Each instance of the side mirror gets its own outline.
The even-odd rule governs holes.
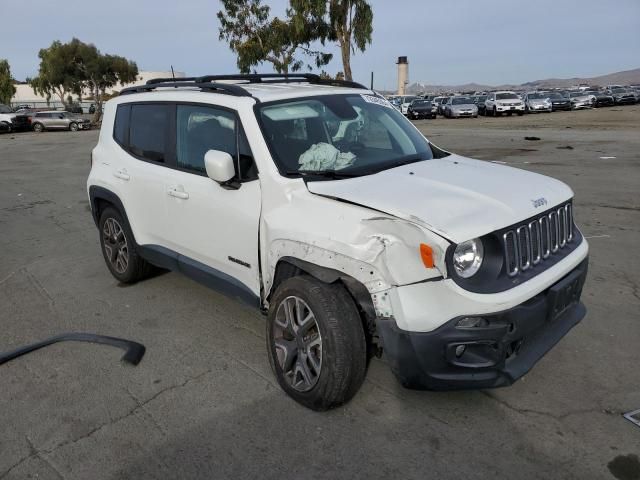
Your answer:
[[[209,150],[205,153],[204,160],[206,172],[209,178],[219,183],[225,183],[232,179],[235,175],[234,161],[229,153],[217,150]]]

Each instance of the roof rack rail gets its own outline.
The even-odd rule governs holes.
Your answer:
[[[337,86],[341,87],[363,89],[368,90],[365,86],[356,82],[343,80],[325,79],[316,74],[306,73],[278,74],[274,73],[271,74],[241,74],[211,75],[196,77],[168,78],[156,78],[148,80],[146,84],[124,88],[119,95],[147,92],[160,88],[198,88],[203,91],[208,91],[236,96],[253,97],[243,86],[247,84],[264,83],[284,83],[305,82],[316,85]],[[244,83],[219,83],[219,81],[235,80]]]
[[[215,75],[208,75],[197,78],[196,81],[201,82],[206,82],[220,80],[234,80],[243,81],[247,83],[282,83],[305,82],[313,84],[335,86],[350,88],[355,88],[368,90],[368,88],[357,82],[343,80],[327,79],[323,78],[316,74],[308,73],[293,73],[287,74],[270,73],[266,74],[237,74]]]
[[[147,92],[160,88],[176,88],[185,87],[198,88],[203,91],[208,91],[236,96],[251,97],[252,95],[239,85],[209,82],[200,82],[193,76],[193,80],[189,77],[180,81],[164,81],[167,79],[153,79],[149,81],[144,85],[135,86],[126,88],[120,91],[120,95]]]

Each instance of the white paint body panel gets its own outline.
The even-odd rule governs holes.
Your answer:
[[[308,183],[311,192],[364,205],[422,225],[457,243],[478,237],[522,220],[570,199],[574,193],[564,183],[541,175],[502,165],[451,155],[444,158],[420,162],[399,167],[368,176],[336,181]],[[535,209],[532,200],[546,198],[547,205]]]

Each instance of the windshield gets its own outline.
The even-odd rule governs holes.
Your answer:
[[[611,90],[613,91],[611,92],[616,93],[626,93],[626,90],[623,88],[615,88]]]
[[[425,100],[414,100],[411,104],[411,106],[426,106],[430,104],[432,102]]]
[[[549,93],[548,96],[549,98],[554,99],[563,99],[562,95],[558,93]]]
[[[7,113],[12,113],[12,112],[11,108],[6,105],[2,104],[0,104],[0,113],[6,114]]]
[[[541,99],[548,98],[548,95],[545,95],[541,93],[529,93],[528,96],[529,99]]]
[[[453,105],[462,105],[473,104],[473,102],[470,98],[466,97],[456,97],[452,98],[451,103]]]
[[[476,97],[476,102],[479,103],[484,102],[487,98],[487,97],[485,94],[484,96],[480,96]]]
[[[500,93],[496,94],[496,99],[500,100],[515,99],[519,99],[519,97],[514,93]]]
[[[401,113],[396,110],[385,100],[374,95],[331,95],[259,105],[258,114],[263,132],[279,170],[286,175],[332,172],[341,176],[351,176],[366,175],[407,163],[432,159],[433,155],[428,142]]]

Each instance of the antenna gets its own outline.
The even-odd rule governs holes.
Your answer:
[[[171,71],[173,80],[175,83],[175,75],[173,66],[171,64]]]

